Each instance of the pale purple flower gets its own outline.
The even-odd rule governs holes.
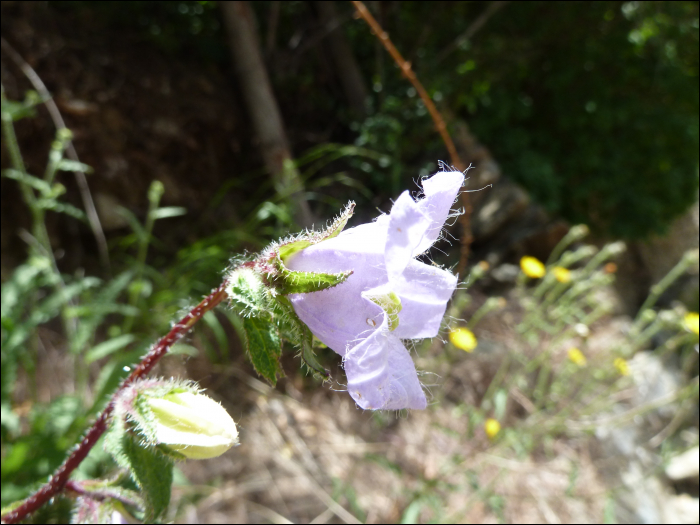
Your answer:
[[[430,248],[438,238],[464,180],[460,171],[443,171],[422,182],[424,197],[416,202],[406,190],[394,203],[389,215],[383,214],[373,222],[349,229],[332,238],[306,248],[291,256],[286,262],[287,268],[297,271],[333,273],[352,270],[353,274],[342,284],[317,292],[289,295],[295,311],[317,338],[344,358],[348,391],[359,406],[365,409],[425,409],[426,400],[411,357],[401,340],[433,337],[437,334],[449,300],[457,284],[457,278],[450,272],[414,259]]]

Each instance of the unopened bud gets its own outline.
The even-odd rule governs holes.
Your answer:
[[[154,416],[153,422],[156,441],[167,448],[191,459],[205,459],[219,456],[238,443],[238,433],[234,421],[221,405],[205,395],[188,392],[173,392],[160,398],[148,396],[145,401]]]

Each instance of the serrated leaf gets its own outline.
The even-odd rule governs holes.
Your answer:
[[[266,310],[265,306],[264,291],[264,284],[260,275],[251,269],[245,268],[239,268],[230,275],[228,285],[226,291],[228,296],[232,303],[243,316],[259,316],[261,312]]]
[[[144,523],[153,522],[162,517],[169,506],[173,476],[173,461],[154,447],[144,447],[128,432],[123,432],[121,441],[122,452],[129,464],[128,468],[134,480],[142,490],[145,502],[145,510]]]
[[[281,354],[281,343],[277,329],[270,319],[266,319],[257,317],[244,317],[243,322],[250,359],[257,373],[262,376],[274,386],[278,378],[284,375],[279,362]]]

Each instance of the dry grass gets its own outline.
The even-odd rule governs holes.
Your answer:
[[[493,444],[463,410],[464,404],[478,401],[498,368],[504,346],[515,337],[502,320],[496,328],[500,337],[480,342],[484,351],[473,354],[459,353],[447,360],[442,345],[437,339],[418,361],[419,368],[441,371],[442,377],[434,376],[433,401],[427,410],[408,413],[376,413],[360,411],[346,394],[319,387],[299,391],[291,379],[286,381],[286,393],[269,387],[241,367],[228,368],[213,376],[212,392],[220,396],[240,427],[242,445],[220,458],[203,462],[189,462],[179,465],[191,484],[177,487],[174,496],[179,510],[174,520],[185,522],[246,522],[377,523],[416,520],[420,522],[602,522],[607,491],[589,454],[589,440],[553,437],[531,454],[518,454],[498,440]],[[514,401],[506,421],[517,427],[520,415],[528,414]],[[190,372],[203,377],[207,363],[191,361]]]

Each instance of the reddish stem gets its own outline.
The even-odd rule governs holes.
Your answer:
[[[370,27],[379,40],[392,57],[406,78],[411,82],[427,109],[449,153],[452,165],[463,172],[468,168],[459,155],[452,139],[448,132],[446,123],[422,84],[418,79],[409,62],[404,59],[392,42],[387,34],[368,10],[362,1],[354,0],[352,2],[358,14]],[[469,248],[473,239],[471,229],[470,217],[472,212],[472,206],[467,192],[461,192],[460,197],[465,211],[460,217],[463,231],[458,269],[458,275],[461,275],[465,268],[469,254]]]
[[[2,523],[16,523],[35,511],[64,489],[70,475],[80,464],[107,428],[108,421],[114,409],[114,401],[119,393],[137,380],[142,378],[150,372],[161,357],[167,353],[171,346],[184,336],[194,324],[202,318],[205,313],[213,308],[226,298],[225,286],[227,284],[225,280],[220,286],[204,299],[176,324],[172,328],[169,333],[158,341],[139,364],[123,382],[112,397],[106,408],[99,416],[80,443],[65,461],[52,476],[50,481],[29,497],[18,507],[2,516]]]

